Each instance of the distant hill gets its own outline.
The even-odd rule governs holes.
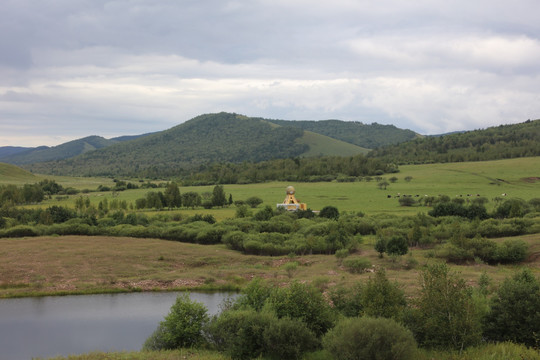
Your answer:
[[[10,146],[2,146],[4,147],[0,147],[0,159],[4,158],[5,157],[14,155],[23,152],[33,149],[29,147],[22,147],[16,146],[18,147]]]
[[[116,144],[69,159],[50,162],[29,164],[24,167],[38,173],[47,173],[67,175],[113,175],[154,177],[176,175],[182,173],[195,171],[202,166],[218,162],[240,163],[245,161],[254,162],[308,155],[334,155],[347,156],[366,153],[367,149],[318,134],[304,132],[301,128],[279,125],[261,118],[252,118],[232,113],[219,113],[202,115],[170,129],[141,138]]]
[[[533,156],[540,156],[540,120],[529,120],[523,123],[508,125],[502,125],[485,129],[450,134],[434,137],[425,137],[399,144],[379,148],[370,152],[367,156],[391,160],[398,164],[446,162],[481,161]]]
[[[340,120],[302,121],[268,120],[279,125],[296,127],[316,133],[328,136],[351,144],[370,149],[382,146],[400,143],[419,137],[420,135],[410,130],[400,129],[392,125],[383,125],[375,123],[369,125],[358,122],[340,121]]]
[[[124,136],[108,139],[98,136],[90,136],[65,143],[52,147],[43,146],[34,148],[16,148],[10,151],[9,147],[0,148],[0,161],[17,165],[22,165],[43,162],[66,159],[74,157],[84,153],[113,145],[120,142],[133,140],[150,134],[141,134],[143,135]],[[7,153],[3,157],[2,153]]]

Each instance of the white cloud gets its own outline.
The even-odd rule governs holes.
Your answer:
[[[531,0],[520,0],[512,4],[504,1],[452,2],[433,1],[403,2],[388,0],[379,2],[344,0],[314,3],[310,1],[241,1],[176,2],[110,1],[38,3],[20,0],[6,2],[0,17],[0,53],[8,56],[0,56],[0,145],[14,144],[12,139],[25,140],[20,145],[56,144],[68,137],[75,138],[93,134],[112,136],[162,130],[202,113],[232,111],[252,116],[293,119],[340,119],[394,124],[424,133],[434,133],[483,127],[540,117],[540,104],[537,86],[540,75],[540,26],[535,18],[540,9],[540,4]]]

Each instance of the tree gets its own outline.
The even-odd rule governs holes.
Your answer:
[[[382,190],[386,190],[389,185],[390,185],[386,180],[382,180],[377,183],[377,186]]]
[[[172,349],[197,346],[203,342],[202,330],[208,319],[207,311],[206,307],[202,304],[191,300],[186,293],[177,297],[175,304],[171,307],[170,312],[160,324],[158,328],[145,342],[144,349],[151,350]]]
[[[249,205],[251,208],[255,208],[259,205],[263,203],[263,201],[261,198],[254,196],[245,200],[245,203]]]
[[[182,202],[183,206],[188,207],[194,208],[200,206],[202,200],[200,195],[196,192],[191,191],[183,194],[182,195]]]
[[[481,339],[481,326],[478,312],[472,297],[472,290],[465,281],[450,270],[446,264],[435,264],[427,267],[421,274],[421,290],[420,297],[415,300],[415,307],[411,309],[406,318],[409,327],[415,334],[416,339],[424,346],[429,347],[462,349],[468,346],[477,344]]]
[[[403,310],[405,309],[406,303],[404,292],[398,287],[397,283],[391,283],[386,276],[384,268],[381,268],[375,272],[375,277],[370,277],[363,289],[361,299],[362,303],[363,313],[368,316],[377,317],[392,318],[397,321],[401,319]]]
[[[399,179],[395,176],[393,176],[389,178],[389,181],[392,183],[394,183]]]
[[[176,208],[181,207],[182,203],[182,200],[180,192],[177,184],[173,182],[167,184],[164,195],[165,201],[168,208]]]
[[[217,206],[222,207],[227,204],[227,201],[223,186],[221,185],[216,185],[213,190],[212,197],[211,201],[213,206]]]
[[[403,179],[407,182],[409,182],[414,178],[411,176],[407,176]]]
[[[491,306],[491,311],[485,319],[485,333],[488,338],[495,341],[511,341],[525,344],[529,346],[537,346],[540,338],[540,283],[528,269],[524,269],[511,278],[507,278],[500,287],[492,299]]]
[[[386,252],[387,242],[385,238],[381,237],[379,237],[376,242],[374,247],[377,252],[379,253],[379,257],[382,258],[384,253]]]
[[[268,300],[270,306],[275,312],[278,318],[288,317],[293,319],[297,319],[305,323],[310,330],[314,332],[316,336],[321,336],[329,330],[333,326],[334,318],[330,307],[320,291],[314,286],[297,282],[293,282],[288,288],[278,288],[272,292]]]

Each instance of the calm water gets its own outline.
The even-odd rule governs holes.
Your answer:
[[[92,295],[12,299],[0,299],[0,360],[30,359],[34,357],[51,357],[61,355],[79,354],[94,351],[139,351],[145,340],[156,328],[159,323],[166,315],[180,293],[131,293],[127,294]],[[222,293],[190,293],[191,299],[203,303],[211,315],[220,311],[219,306],[224,299],[233,295]]]

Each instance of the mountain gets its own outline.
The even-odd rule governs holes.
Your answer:
[[[410,130],[399,129],[393,125],[384,125],[373,123],[369,125],[358,122],[340,121],[340,120],[302,121],[268,120],[279,125],[296,127],[316,133],[324,135],[365,148],[371,149],[382,146],[400,143],[406,141],[419,137],[420,135]]]
[[[370,151],[369,156],[393,161],[398,164],[444,162],[482,161],[533,156],[540,156],[540,120],[529,120],[523,123],[508,125],[504,125],[471,131],[454,133],[434,137],[430,136],[421,138],[395,145],[387,146]]]
[[[143,135],[124,136],[108,139],[98,136],[90,136],[65,143],[52,147],[43,146],[34,148],[15,148],[15,150],[9,150],[13,147],[4,147],[0,148],[0,161],[17,165],[22,165],[43,162],[66,159],[71,158],[84,153],[113,145],[120,142],[133,140],[150,134],[141,134]],[[2,156],[3,152],[6,154]]]
[[[25,147],[24,147],[2,146],[4,147],[0,147],[0,159],[17,154],[23,152],[27,151],[32,149],[33,148]]]
[[[367,149],[318,134],[306,132],[300,128],[276,124],[261,118],[253,118],[231,113],[219,113],[202,115],[167,130],[137,139],[120,143],[64,160],[42,163],[28,164],[24,167],[38,173],[48,173],[68,175],[112,175],[157,177],[196,171],[200,166],[218,162],[240,163],[245,161],[258,162],[267,160],[302,156],[309,153],[311,148],[317,155],[350,155],[366,153]]]

